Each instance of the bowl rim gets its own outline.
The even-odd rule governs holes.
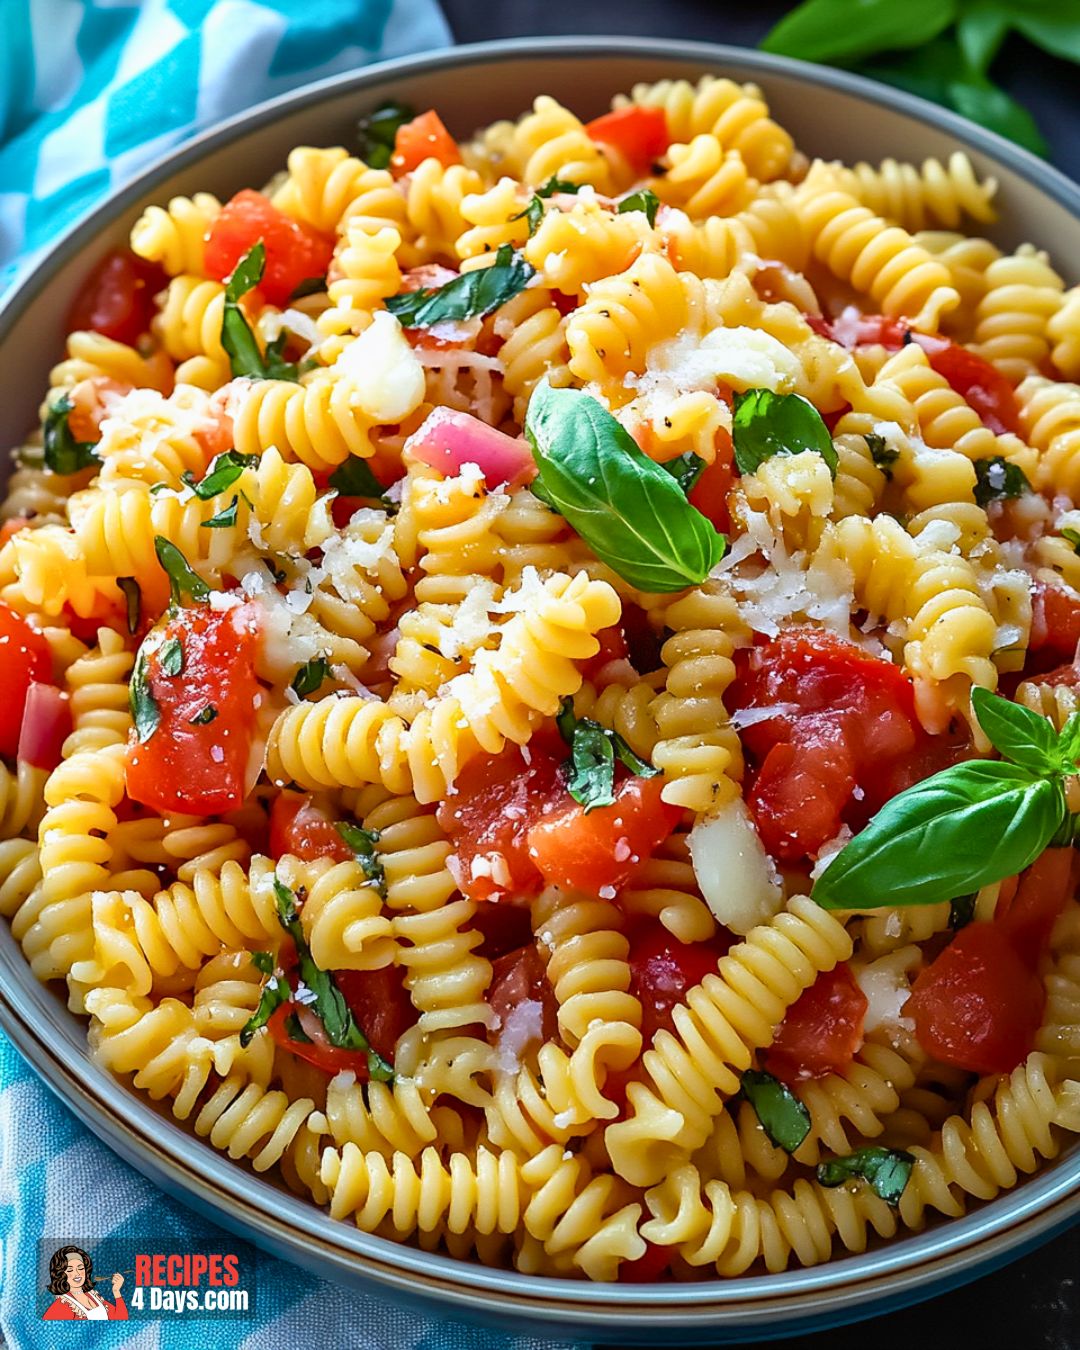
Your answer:
[[[307,1265],[340,1278],[357,1278],[475,1315],[478,1293],[496,1316],[521,1316],[602,1331],[616,1313],[683,1330],[751,1329],[768,1317],[838,1321],[873,1315],[884,1299],[907,1303],[940,1291],[941,1279],[957,1284],[1080,1219],[1080,1150],[967,1215],[862,1254],[839,1257],[820,1266],[697,1284],[601,1285],[481,1266],[382,1239],[334,1219],[313,1202],[287,1194],[175,1126],[162,1132],[160,1115],[142,1098],[85,1059],[72,1065],[18,1007],[20,987],[37,1007],[63,1008],[46,988],[35,998],[29,969],[6,924],[0,934],[0,1025],[39,1075],[98,1135],[174,1194],[209,1209],[217,1221],[276,1249],[311,1248]],[[162,156],[79,218],[17,278],[0,302],[0,344],[72,255],[152,191],[157,183],[285,114],[355,91],[424,73],[493,63],[637,56],[778,75],[859,97],[944,131],[958,142],[1001,163],[1080,218],[1080,187],[1060,171],[995,134],[929,102],[856,75],[750,49],[698,41],[626,37],[568,36],[498,40],[388,60],[314,82],[238,113]]]

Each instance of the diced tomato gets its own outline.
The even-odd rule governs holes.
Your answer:
[[[226,281],[244,255],[261,239],[266,250],[266,265],[258,290],[270,305],[284,306],[301,282],[325,275],[333,254],[333,241],[283,214],[263,194],[245,188],[227,202],[209,230],[205,248],[204,261],[207,274],[217,280]]]
[[[546,883],[612,897],[637,869],[670,834],[680,818],[680,810],[660,800],[664,780],[659,776],[652,778],[628,777],[615,786],[615,804],[587,811],[564,791],[527,832],[528,856]]]
[[[534,737],[527,748],[528,760],[519,747],[509,746],[498,755],[475,757],[467,763],[438,809],[438,822],[456,846],[455,870],[460,890],[474,900],[496,900],[515,895],[527,895],[540,889],[540,879],[528,854],[527,833],[557,790],[559,766],[566,757],[566,748],[556,734]]]
[[[13,758],[17,753],[28,695],[32,682],[48,683],[52,675],[52,661],[49,646],[44,636],[7,605],[0,604],[0,754]]]
[[[833,970],[821,973],[788,1010],[765,1057],[767,1070],[788,1084],[841,1072],[849,1065],[863,1043],[863,1026],[868,1004],[867,998],[855,981],[846,963],[840,963]]]
[[[343,970],[335,972],[335,980],[352,1013],[356,1023],[374,1050],[392,1064],[397,1043],[401,1035],[416,1023],[418,1016],[404,983],[404,966],[388,965],[376,970]]]
[[[891,773],[921,750],[926,740],[916,718],[912,685],[898,667],[827,631],[801,627],[739,655],[737,679],[730,690],[733,709],[777,709],[774,716],[744,728],[743,741],[758,767],[748,797],[765,847],[771,854],[792,862],[812,855],[836,833],[848,814],[863,820],[887,798],[882,795]]]
[[[394,152],[391,159],[391,170],[397,178],[414,170],[426,159],[435,158],[445,167],[461,163],[461,155],[457,144],[446,128],[438,114],[433,110],[428,110],[398,128],[395,139]]]
[[[14,517],[0,524],[0,549],[17,533],[31,524],[29,517]]]
[[[733,460],[733,448],[730,435],[723,428],[717,431],[717,454],[713,462],[705,468],[688,495],[689,503],[708,518],[719,532],[724,533],[730,530],[731,524],[727,499],[734,479]]]
[[[687,944],[679,941],[660,922],[652,921],[638,927],[632,934],[628,958],[631,974],[631,991],[642,1004],[642,1037],[647,1046],[659,1028],[674,1029],[672,1014],[676,1006],[684,1002],[686,993],[703,980],[706,975],[716,972],[718,962],[736,939],[722,928],[715,937],[705,942]]]
[[[1025,664],[1025,673],[1073,660],[1080,645],[1080,596],[1069,587],[1045,582],[1041,578],[1034,581],[1032,592],[1032,620],[1029,643],[1029,656]]]
[[[629,648],[622,624],[620,623],[599,631],[596,636],[600,646],[596,654],[579,665],[583,678],[588,681],[593,681],[603,668],[613,661],[626,660],[629,656]]]
[[[270,854],[276,859],[287,853],[306,862],[325,857],[340,861],[352,859],[353,854],[330,818],[313,803],[310,796],[294,792],[283,791],[274,799],[270,816]]]
[[[245,798],[255,714],[262,693],[254,671],[259,622],[253,605],[218,612],[203,606],[179,610],[162,628],[149,650],[144,646],[147,685],[160,713],[158,726],[144,743],[131,742],[127,763],[127,784],[129,796],[163,813],[174,810],[207,816],[238,808]],[[166,675],[160,667],[164,642],[177,638],[183,647],[183,669],[177,676]],[[211,721],[195,721],[210,707],[217,713]]]
[[[476,950],[479,955],[492,962],[530,943],[533,939],[530,909],[527,904],[497,903],[483,903],[478,905],[471,923],[472,928],[482,934],[484,940]]]
[[[320,1021],[307,1007],[290,1001],[279,1006],[270,1017],[267,1025],[276,1044],[294,1055],[331,1075],[344,1071],[354,1072],[359,1082],[368,1082],[369,1070],[366,1053],[335,1046],[330,1042]],[[294,1039],[290,1034],[287,1024],[291,1016],[296,1016],[306,1040]]]
[[[553,1037],[557,1030],[557,1005],[544,962],[534,941],[530,941],[527,945],[503,955],[493,963],[492,980],[486,996],[495,1018],[493,1029],[497,1043],[504,1043],[514,1059],[519,1061],[530,1048],[537,1047]]]
[[[662,636],[653,625],[646,611],[638,605],[624,599],[621,621],[628,649],[627,656],[634,669],[642,675],[658,670],[661,664]]]
[[[1028,1054],[1042,1020],[1045,998],[1041,979],[1020,959],[1002,925],[978,922],[965,926],[931,964],[918,975],[904,1014],[914,1019],[918,1041],[927,1053],[939,1061],[981,1074],[1008,1073]]]
[[[19,761],[50,771],[60,763],[64,741],[72,731],[72,717],[69,696],[54,685],[32,681],[29,687],[22,722],[17,755]]]
[[[995,918],[995,922],[1007,936],[1017,954],[1031,969],[1035,969],[1048,943],[1052,929],[1073,892],[1073,866],[1076,855],[1072,848],[1048,848],[1022,875],[1015,895],[1006,911]]]
[[[609,146],[635,170],[644,173],[668,149],[669,137],[666,116],[663,109],[636,105],[630,105],[605,114],[585,124],[585,129],[591,139],[598,144]]]
[[[911,339],[919,344],[928,355],[932,368],[947,380],[951,388],[963,397],[988,428],[996,434],[1020,433],[1020,407],[1015,391],[1006,377],[985,358],[947,338],[912,332]]]
[[[672,1257],[672,1248],[646,1242],[646,1249],[644,1255],[632,1261],[625,1261],[620,1264],[617,1277],[619,1282],[638,1283],[651,1283],[660,1280],[667,1270]]]
[[[909,339],[910,321],[902,318],[893,318],[878,314],[862,314],[853,306],[848,306],[836,317],[807,314],[803,317],[814,332],[840,344],[848,350],[864,345],[883,346],[890,350],[899,350]]]
[[[407,442],[407,448],[415,457],[447,476],[459,474],[465,464],[476,464],[480,469],[490,490],[504,484],[519,486],[535,477],[536,467],[531,450],[523,438],[510,436],[490,426],[471,414],[440,406],[433,411]]]
[[[116,341],[131,344],[148,331],[154,311],[153,297],[166,286],[167,278],[160,268],[139,258],[128,250],[119,250],[107,254],[88,276],[67,317],[67,331],[92,330]]]

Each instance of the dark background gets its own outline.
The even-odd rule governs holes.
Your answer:
[[[966,1350],[969,1345],[982,1350],[1080,1350],[1080,1227],[1016,1263],[942,1298],[871,1321],[784,1342],[792,1350]],[[521,36],[578,34],[671,37],[753,46],[791,5],[770,0],[516,0],[483,4],[481,0],[439,0],[459,43]],[[1049,144],[1055,164],[1080,180],[1080,109],[1076,97],[1078,67],[1049,57],[1023,40],[1010,38],[994,69],[995,79],[1033,112]]]

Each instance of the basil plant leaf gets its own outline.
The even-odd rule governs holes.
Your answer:
[[[1068,718],[1058,738],[1058,751],[1063,772],[1067,774],[1075,773],[1077,765],[1080,761],[1080,711],[1074,711]]]
[[[879,52],[920,46],[942,32],[955,19],[957,0],[910,0],[899,6],[893,0],[861,0],[854,11],[849,0],[807,0],[780,20],[760,44],[764,51],[794,56],[807,61],[847,64]]]
[[[837,473],[838,457],[829,432],[819,412],[807,400],[796,394],[780,394],[761,388],[735,394],[732,435],[736,462],[741,474],[749,474],[774,455],[795,455],[811,449],[822,455],[834,479]]]
[[[798,1149],[810,1131],[811,1119],[809,1111],[803,1102],[784,1084],[766,1072],[750,1069],[743,1073],[740,1089],[753,1108],[766,1134],[773,1143],[789,1154]]]
[[[897,1206],[906,1187],[916,1160],[912,1153],[880,1146],[866,1146],[844,1157],[829,1159],[817,1164],[816,1175],[818,1182],[825,1187],[835,1187],[855,1178],[865,1179],[876,1194],[891,1206]]]
[[[1062,768],[1062,753],[1058,735],[1047,718],[1022,705],[996,695],[979,686],[972,691],[972,704],[980,726],[996,749],[1008,760],[1039,774],[1054,773]]]
[[[232,449],[215,456],[202,480],[196,483],[188,474],[183,475],[185,482],[189,485],[200,500],[208,500],[232,487],[239,479],[245,468],[258,466],[259,456],[254,454],[246,455]]]
[[[957,17],[956,36],[967,67],[980,74],[986,75],[1012,24],[1011,3],[1001,3],[997,0],[967,0]]]
[[[869,909],[946,901],[1024,870],[1043,851],[1065,820],[1067,812],[1062,785],[1058,778],[1036,778],[1025,768],[1005,762],[970,761],[947,768],[892,798],[834,859],[814,883],[812,897],[827,909]]]
[[[485,315],[500,307],[524,289],[535,273],[535,269],[507,244],[499,247],[492,265],[462,274],[438,288],[424,288],[390,297],[385,301],[386,309],[397,317],[404,327],[427,327],[446,320],[462,320]]]
[[[65,391],[48,406],[43,423],[43,456],[46,467],[56,474],[69,476],[91,467],[100,467],[101,461],[95,451],[93,443],[76,441],[70,428],[69,419],[75,405]]]
[[[553,389],[546,379],[538,385],[530,400],[525,429],[537,466],[540,498],[560,512],[594,552],[629,584],[647,592],[672,592],[700,583],[723,557],[726,541],[700,512],[690,505],[674,477],[643,453],[626,430],[597,400],[575,389]]]
[[[684,494],[688,496],[707,467],[706,461],[691,451],[687,451],[674,459],[663,462],[662,467],[675,478]]]

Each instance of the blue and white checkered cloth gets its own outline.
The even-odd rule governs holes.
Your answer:
[[[82,0],[0,0],[0,286],[101,196],[195,130],[292,87],[384,57],[445,45],[450,36],[434,0]],[[249,1350],[311,1345],[399,1350],[541,1350],[537,1342],[449,1324],[322,1282],[270,1256],[258,1256],[258,1314],[247,1322],[153,1321],[147,1316],[86,1330],[38,1320],[44,1305],[36,1280],[38,1238],[71,1233],[79,1239],[155,1239],[155,1250],[229,1250],[234,1241],[164,1195],[100,1143],[42,1086],[8,1041],[0,1034],[0,1340],[13,1350],[35,1350],[93,1342],[110,1350],[205,1350],[225,1343]]]

